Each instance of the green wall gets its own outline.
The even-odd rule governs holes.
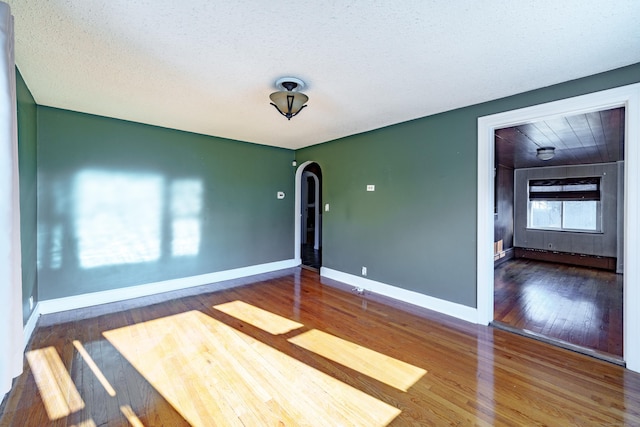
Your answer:
[[[368,268],[367,278],[471,307],[476,307],[477,121],[479,117],[633,83],[640,82],[640,63],[621,69],[490,102],[451,111],[301,149],[296,152],[296,162],[315,161],[322,167],[323,185],[323,203],[330,203],[330,211],[323,214],[323,266],[343,272],[360,276],[362,265]],[[375,184],[376,192],[365,192],[366,184]]]
[[[20,76],[18,82],[23,234],[24,294],[26,304],[29,294],[42,300],[161,281],[293,258],[293,151],[216,138],[35,105]],[[471,307],[476,305],[476,217],[477,117],[488,115],[640,81],[640,63],[629,67],[482,104],[443,113],[302,149],[294,153],[299,164],[310,159],[321,164],[323,179],[323,201],[332,207],[323,216],[323,266],[359,276],[362,265],[368,268],[368,278]],[[37,178],[37,253],[35,247],[36,174]],[[286,191],[285,200],[276,200],[276,191]],[[376,192],[365,192],[366,184],[376,184]]]
[[[293,151],[211,137],[46,107],[38,106],[38,250],[40,254],[38,278],[39,296],[43,300],[192,276],[293,258]],[[284,191],[288,197],[281,201],[276,198],[277,191]]]
[[[16,70],[17,111],[18,125],[18,147],[19,163],[21,226],[22,286],[23,322],[26,323],[31,312],[29,305],[29,297],[33,295],[34,305],[38,300],[37,275],[36,221],[37,207],[37,175],[36,152],[36,139],[37,135],[36,124],[37,108],[33,97],[25,83],[18,69]]]

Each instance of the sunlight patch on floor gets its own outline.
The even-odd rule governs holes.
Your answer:
[[[141,421],[137,416],[130,405],[123,405],[119,407],[121,408],[120,409],[123,414],[129,422],[132,427],[144,427],[143,423]]]
[[[86,350],[80,341],[74,339],[73,344],[74,346],[85,362],[94,374],[98,380],[105,389],[106,392],[112,397],[116,396],[116,392],[88,352]]]
[[[304,325],[242,301],[238,300],[214,306],[212,307],[231,316],[274,335],[284,334],[296,329],[303,327]]]
[[[400,414],[400,410],[305,364],[229,326],[198,311],[191,311],[102,333],[158,392],[193,426],[209,425],[212,419],[223,425],[319,425],[386,426]]]
[[[351,342],[318,330],[313,329],[287,340],[294,344],[368,376],[395,388],[405,392],[426,374],[426,370]]]
[[[84,408],[85,404],[64,365],[54,346],[26,352],[26,357],[29,364],[46,410],[48,416],[50,420],[56,420],[67,416]]]

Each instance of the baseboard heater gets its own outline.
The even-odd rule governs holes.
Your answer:
[[[616,267],[617,261],[615,257],[608,257],[573,253],[553,251],[538,249],[515,247],[515,258],[521,258],[560,263],[573,265],[590,267],[607,270],[616,271]]]
[[[513,248],[508,248],[500,251],[500,252],[494,254],[494,266],[497,266],[505,262],[514,258],[514,248],[512,247]]]

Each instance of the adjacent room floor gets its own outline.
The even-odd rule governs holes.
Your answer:
[[[301,248],[302,266],[308,268],[312,270],[319,271],[321,264],[321,249],[314,249],[313,244],[303,244]]]
[[[467,322],[371,294],[359,295],[343,284],[319,277],[317,273],[298,268],[80,310],[42,316],[27,349],[23,374],[17,378],[0,415],[1,426],[113,426],[306,425],[393,426],[422,425],[640,425],[640,375],[622,367],[512,333]]]
[[[623,354],[623,276],[610,271],[538,261],[522,259],[514,259],[497,266],[495,270],[494,303],[494,320],[500,324],[557,342],[594,355],[621,361]]]

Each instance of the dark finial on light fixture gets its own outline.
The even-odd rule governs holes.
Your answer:
[[[537,149],[537,153],[536,154],[537,158],[544,161],[549,160],[555,156],[555,147],[542,147]]]
[[[276,87],[282,90],[273,93],[270,95],[271,103],[278,111],[281,114],[289,120],[300,112],[307,105],[303,105],[308,101],[308,96],[298,91],[304,88],[305,85],[303,81],[299,79],[291,77],[285,77],[276,81]]]

